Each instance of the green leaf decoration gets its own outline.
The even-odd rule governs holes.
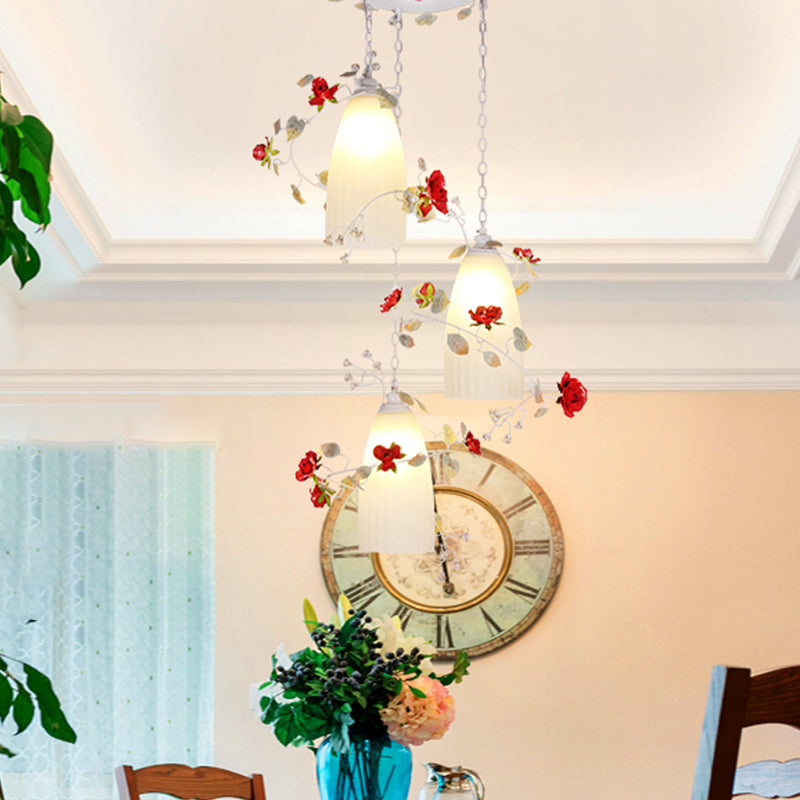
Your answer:
[[[32,722],[34,715],[34,704],[28,691],[20,684],[18,684],[16,696],[13,703],[12,717],[17,726],[17,735],[25,730]]]
[[[0,754],[9,757],[13,757],[17,754],[10,750],[0,742]]]
[[[445,424],[443,428],[444,438],[445,442],[449,445],[456,443],[457,438],[453,430],[449,424]]]
[[[418,453],[414,458],[408,461],[409,466],[414,467],[418,467],[427,462],[428,458],[426,453]]]
[[[287,120],[285,129],[287,138],[290,141],[301,135],[304,129],[306,124],[305,120],[299,118],[295,115],[293,115]]]
[[[302,88],[308,85],[314,78],[314,74],[308,73],[302,77],[297,81],[297,85]]]
[[[400,400],[410,406],[413,406],[414,400],[413,396],[401,390],[398,394]]]
[[[419,156],[418,161],[418,167],[420,171],[425,172],[427,169],[426,162],[424,158]]]
[[[484,360],[487,365],[493,368],[500,367],[501,361],[497,354],[491,351],[484,351],[483,356]]]
[[[425,406],[419,399],[420,398],[415,398],[417,404],[424,413],[428,414],[429,412],[427,408]]]
[[[419,319],[412,319],[404,325],[404,329],[409,332],[413,332],[417,330],[421,327],[422,323]]]
[[[41,726],[51,737],[68,742],[75,742],[78,737],[67,721],[52,687],[50,679],[30,665],[24,663],[23,668],[27,678],[27,686],[34,695],[39,709]]]
[[[330,443],[325,443],[320,446],[320,450],[325,457],[332,458],[337,456],[341,452],[340,447],[337,443],[333,442],[328,442]]]
[[[413,338],[408,334],[399,334],[399,342],[402,346],[406,348],[410,348],[414,347],[415,343]]]
[[[469,17],[472,11],[472,6],[460,9],[457,14],[457,20],[462,21]]]
[[[409,685],[408,687],[413,695],[418,698],[425,698],[427,694],[420,689],[416,687]]]

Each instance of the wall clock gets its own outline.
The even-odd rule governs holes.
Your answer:
[[[431,550],[423,554],[375,554],[359,552],[357,527],[358,491],[352,489],[335,500],[327,514],[321,537],[321,564],[327,587],[335,601],[344,592],[356,608],[366,608],[371,615],[399,615],[407,634],[421,636],[435,644],[438,659],[454,659],[457,651],[463,649],[473,656],[487,653],[517,638],[540,617],[555,593],[561,573],[564,554],[563,538],[557,513],[541,486],[523,469],[508,458],[484,448],[480,456],[471,453],[464,445],[430,441],[427,446],[434,483],[438,525],[431,535]]]

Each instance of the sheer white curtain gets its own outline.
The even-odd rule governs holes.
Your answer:
[[[19,756],[0,760],[0,778],[8,800],[108,800],[114,796],[112,773],[116,765],[175,761],[192,764],[213,763],[214,568],[213,451],[212,446],[74,445],[64,446],[0,443],[0,650],[25,660],[49,675],[78,739],[74,746],[50,739],[35,725],[14,739],[15,726],[8,720],[2,728],[6,740]]]

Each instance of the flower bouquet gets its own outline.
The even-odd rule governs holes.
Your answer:
[[[430,657],[436,649],[419,637],[405,637],[397,617],[370,618],[364,609],[356,612],[344,596],[340,597],[338,613],[329,624],[319,622],[311,603],[304,601],[304,619],[314,645],[288,655],[281,644],[272,658],[271,678],[261,686],[261,721],[271,726],[281,745],[307,746],[317,752],[317,776],[323,800],[406,800],[411,774],[411,758],[407,747],[442,737],[455,717],[454,702],[446,686],[462,680],[470,663],[466,653],[459,653],[449,673],[435,675]]]

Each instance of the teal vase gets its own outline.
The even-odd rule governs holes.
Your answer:
[[[317,752],[317,780],[322,800],[407,800],[411,780],[412,762],[410,749],[386,737],[379,739],[353,738],[346,753],[333,752],[330,739],[324,739]]]

